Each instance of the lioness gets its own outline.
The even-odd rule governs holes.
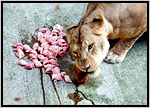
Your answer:
[[[145,3],[89,3],[86,12],[79,22],[78,25],[72,24],[69,25],[66,30],[66,34],[68,42],[70,45],[71,54],[72,54],[74,59],[76,63],[76,67],[80,70],[84,72],[94,72],[98,69],[99,69],[100,64],[104,59],[106,62],[113,63],[119,63],[123,61],[127,53],[132,46],[135,42],[147,29],[147,4]],[[114,47],[109,50],[110,45],[108,39],[117,39],[117,38],[121,39],[114,45]]]

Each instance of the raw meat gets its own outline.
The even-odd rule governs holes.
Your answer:
[[[38,32],[37,37],[39,42],[41,39],[43,39],[43,33],[42,32]]]
[[[58,80],[62,80],[61,74],[59,73],[57,74],[52,74],[52,80],[57,81]]]
[[[21,59],[18,63],[19,65],[23,65],[26,69],[32,69],[35,67],[44,67],[45,69],[45,74],[48,73],[52,74],[52,80],[56,81],[58,80],[62,80],[63,77],[66,82],[72,82],[68,75],[67,76],[65,72],[60,72],[59,65],[57,61],[57,56],[59,56],[63,57],[66,53],[68,49],[68,45],[66,41],[63,39],[65,36],[64,30],[62,26],[58,24],[57,24],[53,26],[53,30],[51,31],[45,28],[40,28],[37,34],[37,38],[38,42],[34,43],[32,47],[32,48],[28,45],[27,44],[23,45],[19,42],[16,42],[11,46],[17,49],[14,50],[16,55],[19,59]],[[32,62],[33,63],[28,63],[22,59],[25,55],[23,52],[24,51],[29,53],[29,58]]]
[[[43,48],[42,47],[38,47],[38,52],[41,53],[43,52]]]
[[[52,71],[55,66],[56,65],[46,64],[49,65],[45,67],[47,67],[44,73],[52,73]]]
[[[11,46],[15,48],[19,46],[23,46],[22,45],[20,42],[16,42]]]
[[[65,75],[64,78],[65,82],[72,83],[72,82],[69,76],[67,75]]]
[[[66,72],[61,72],[61,76],[64,77],[66,74]]]
[[[52,70],[52,74],[60,74],[60,69],[57,67],[56,67]]]
[[[42,62],[44,61],[46,57],[40,54],[38,56],[38,60],[39,58],[41,63]]]
[[[37,48],[39,47],[38,43],[35,43],[33,46],[33,50],[39,49]]]
[[[24,46],[23,44],[23,48],[26,52],[30,52],[30,50],[32,50],[29,45],[25,44]]]
[[[42,67],[42,66],[41,62],[37,60],[33,60],[33,62],[36,68],[37,67]]]
[[[32,49],[31,49],[29,53],[32,54],[34,54],[36,57],[38,55],[37,51],[36,51]]]
[[[20,49],[18,48],[16,53],[15,53],[18,58],[21,59],[25,57],[25,56],[24,52]]]
[[[29,58],[31,61],[36,60],[37,60],[37,56],[33,54],[29,54]]]
[[[18,63],[19,65],[23,65],[23,66],[27,64],[27,62],[25,60],[21,59]]]
[[[26,64],[24,67],[29,70],[33,69],[34,67],[34,63],[28,63],[30,64]]]
[[[40,27],[39,32],[45,33],[47,29],[45,28],[41,28]]]

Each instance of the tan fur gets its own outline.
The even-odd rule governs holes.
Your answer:
[[[74,59],[75,59],[76,63],[76,65],[80,70],[85,71],[87,66],[90,65],[88,72],[95,71],[97,70],[100,64],[105,57],[105,61],[113,63],[123,62],[125,56],[128,51],[132,46],[137,39],[147,30],[147,4],[145,3],[90,3],[92,4],[88,4],[86,12],[79,22],[76,26],[73,24],[69,25],[66,31],[67,40],[70,45],[70,49]],[[120,37],[120,41],[108,52],[109,48],[109,44],[108,39],[116,39]],[[90,44],[94,44],[92,49],[88,51],[88,47]],[[77,55],[72,52],[78,53]]]

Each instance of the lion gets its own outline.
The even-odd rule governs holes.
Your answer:
[[[89,3],[87,7],[86,12],[81,19],[77,25],[75,24],[71,24],[67,27],[66,32],[67,40],[70,47],[71,54],[76,63],[76,67],[83,72],[91,73],[96,71],[99,70],[100,65],[103,60],[109,63],[122,63],[127,53],[132,46],[141,35],[146,31],[147,31],[147,3]],[[110,50],[110,45],[108,39],[119,39],[119,40]]]

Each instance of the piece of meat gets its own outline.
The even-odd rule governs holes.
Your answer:
[[[53,26],[53,30],[51,31],[56,30],[59,32],[63,32],[63,30],[64,30],[62,26],[58,24],[57,24]]]
[[[36,68],[37,67],[42,67],[43,66],[40,61],[36,60],[33,60],[33,62]]]
[[[51,59],[55,59],[56,58],[53,53],[53,52],[48,51],[46,55],[46,57],[50,60]]]
[[[37,35],[38,41],[41,41],[39,40],[43,39],[43,33],[42,32],[38,32]]]
[[[16,53],[14,54],[20,59],[21,59],[25,57],[25,56],[24,52],[20,49],[18,48]]]
[[[34,63],[28,63],[30,64],[26,64],[24,67],[29,70],[33,69],[34,67]]]
[[[62,38],[66,36],[67,35],[63,32],[59,32],[59,36],[62,37]]]
[[[51,33],[51,37],[57,36],[57,32],[54,31],[54,29]]]
[[[45,42],[41,44],[41,46],[44,50],[48,50],[49,46],[48,42]]]
[[[34,54],[29,54],[29,58],[31,61],[36,60],[37,60],[37,56]]]
[[[42,47],[38,47],[38,52],[41,53],[42,53],[44,49]]]
[[[41,54],[45,56],[48,55],[49,51],[50,50],[43,50],[43,52]]]
[[[48,64],[45,66],[44,64],[44,67],[46,67],[46,69],[44,73],[46,74],[47,73],[52,73],[53,67],[54,69],[55,65]]]
[[[20,60],[19,60],[18,64],[20,65],[24,65],[23,66],[27,64],[28,63],[24,60],[22,59]]]
[[[60,9],[60,5],[56,5],[55,10],[56,11]]]
[[[51,53],[52,51],[55,57],[58,55],[59,51],[59,47],[55,45],[51,45],[48,49]]]
[[[52,80],[56,81],[61,80],[62,80],[62,78],[60,73],[56,74],[52,74]]]
[[[58,55],[62,57],[67,53],[68,47],[59,47],[59,51]]]
[[[51,34],[50,30],[46,30],[46,34],[49,35]]]
[[[23,47],[21,46],[16,46],[18,47],[14,49],[15,52],[19,51],[17,50],[19,49],[23,50]]]
[[[45,38],[41,38],[43,39],[40,39],[40,43],[44,43],[47,42]]]
[[[40,58],[40,62],[43,62],[44,61],[46,57],[40,54],[36,57],[38,57],[39,60]]]
[[[52,74],[59,74],[60,72],[60,71],[59,67],[55,67],[52,71]]]
[[[49,62],[48,58],[44,58],[43,63],[43,65],[45,65],[49,63]]]
[[[73,83],[72,82],[69,76],[67,75],[65,75],[64,78],[65,82],[69,83]]]
[[[45,33],[47,30],[46,28],[41,28],[40,27],[39,32]]]
[[[59,66],[58,62],[57,64],[57,59],[50,59],[49,62],[51,64],[56,65],[54,66]]]
[[[64,77],[66,74],[66,72],[61,72],[61,76]]]
[[[78,84],[79,83],[84,83],[82,84],[86,83],[87,79],[87,73],[85,72],[83,72],[76,67],[75,70],[76,75],[77,79]]]
[[[29,53],[32,54],[34,54],[36,57],[38,55],[37,51],[36,51],[32,49],[31,49]]]
[[[23,48],[26,52],[30,52],[32,50],[29,45],[25,44],[24,46],[23,44]]]
[[[57,39],[58,41],[58,36],[52,36],[49,41],[49,43],[53,44],[51,45],[56,45],[57,42],[58,44]]]
[[[22,43],[18,42],[16,42],[11,46],[15,48],[19,46],[23,46]]]
[[[34,43],[33,48],[33,50],[37,50],[39,47],[38,43]]]

